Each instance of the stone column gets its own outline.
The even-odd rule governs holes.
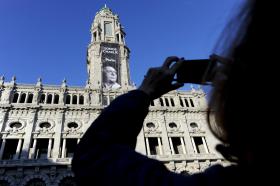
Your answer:
[[[5,122],[7,113],[8,113],[8,108],[0,108],[0,132],[2,132]]]
[[[28,156],[32,139],[32,135],[33,129],[37,119],[37,111],[36,109],[32,109],[31,111],[30,109],[30,114],[29,116],[30,120],[27,120],[27,126],[29,127],[25,127],[24,143],[23,144],[21,156],[20,160],[21,159],[28,159]]]
[[[142,128],[140,132],[137,137],[137,141],[136,148],[135,150],[140,153],[144,155],[146,155],[145,142],[143,127]]]
[[[145,138],[146,142],[147,154],[147,155],[151,155],[150,150],[149,142],[148,137]]]
[[[198,153],[197,150],[195,142],[194,143],[194,139],[195,138],[191,137],[191,140],[193,147],[195,153]]]
[[[52,142],[52,138],[49,138],[48,147],[47,157],[50,158],[51,158]]]
[[[24,142],[23,140],[22,152],[20,156],[20,159],[28,159],[29,149],[31,144],[32,136],[33,129],[37,119],[37,111],[36,109],[32,109],[31,111],[30,109],[30,114],[29,116],[30,120],[27,120],[26,126],[25,129]]]
[[[16,151],[16,154],[14,158],[12,159],[19,159],[20,152],[21,150],[22,143],[22,139],[19,139]]]
[[[184,121],[181,124],[182,130],[184,131],[184,135],[183,135],[185,143],[186,151],[189,154],[194,154],[195,150],[194,151],[195,147],[196,146],[193,146],[191,137],[189,131],[188,126],[188,122],[186,118],[187,117],[182,115],[181,117],[181,121]]]
[[[161,137],[157,137],[159,147],[160,153],[160,155],[163,155],[162,144],[160,138]]]
[[[163,114],[164,113],[161,113],[163,118],[163,122],[160,122],[162,126],[162,139],[163,149],[163,153],[166,155],[170,155],[172,151],[171,150],[168,137],[166,126],[166,122],[165,117]]]
[[[205,137],[202,137],[203,145],[205,149],[206,153],[210,153],[209,152],[206,142]]]
[[[185,145],[183,138],[184,137],[180,137],[181,145],[182,145],[183,153],[186,154],[186,150]]]
[[[34,153],[36,153],[37,143],[37,138],[34,138],[34,140],[31,154],[31,159],[34,159],[36,154]]]
[[[66,138],[63,139],[62,152],[62,158],[65,158],[66,152]]]
[[[3,157],[3,155],[6,143],[6,139],[4,137],[1,145],[0,154],[0,161]]]
[[[175,153],[172,140],[170,136],[169,139],[168,137],[171,149],[171,154],[175,154]]]
[[[59,158],[60,150],[60,146],[61,142],[62,132],[64,120],[64,110],[60,110],[57,116],[56,121],[55,130],[54,141],[53,154],[53,158]]]

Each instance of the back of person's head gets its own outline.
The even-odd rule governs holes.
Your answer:
[[[222,41],[219,45],[225,48],[224,56],[232,59],[233,63],[224,65],[214,79],[212,93],[210,101],[210,108],[214,113],[216,122],[210,122],[210,126],[215,135],[224,142],[227,146],[225,153],[230,153],[226,156],[234,156],[240,165],[265,165],[266,159],[272,156],[269,151],[277,147],[277,143],[270,134],[274,129],[270,113],[272,112],[271,103],[273,96],[266,84],[273,82],[276,83],[276,79],[272,78],[278,74],[266,74],[274,70],[276,61],[271,61],[271,56],[270,49],[273,44],[273,36],[271,30],[272,21],[276,19],[269,11],[270,2],[258,0],[248,0],[241,10],[237,18],[231,21],[228,26],[223,35]],[[238,26],[234,38],[231,30],[232,26]],[[229,42],[230,47],[227,47],[227,42]],[[223,148],[217,150],[223,151]]]

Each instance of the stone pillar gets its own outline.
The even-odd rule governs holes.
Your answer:
[[[49,138],[48,147],[47,157],[50,158],[51,158],[52,144],[52,138]]]
[[[162,112],[163,122],[160,122],[162,126],[162,139],[163,149],[163,153],[166,155],[170,155],[172,151],[171,151],[169,142],[166,126],[166,122],[165,117]]]
[[[209,152],[206,142],[205,137],[202,137],[203,145],[205,149],[206,153],[210,153]]]
[[[160,155],[163,155],[162,145],[160,137],[157,137],[159,147],[160,153]]]
[[[5,122],[7,113],[8,112],[8,108],[0,108],[0,132],[2,132]]]
[[[169,139],[168,137],[171,149],[171,154],[175,154],[175,153],[172,140],[170,136]]]
[[[195,150],[194,151],[195,147],[196,146],[193,146],[191,137],[189,131],[188,126],[188,122],[186,118],[186,116],[182,116],[181,119],[182,123],[181,124],[182,130],[184,131],[184,135],[183,135],[185,143],[186,151],[186,153],[190,154],[194,154]]]
[[[56,120],[55,132],[54,139],[53,156],[53,158],[59,158],[60,150],[60,146],[61,142],[62,132],[64,120],[64,110],[60,110],[58,113]]]
[[[62,152],[62,156],[60,157],[65,158],[66,152],[66,138],[63,138]]]
[[[1,145],[0,154],[0,160],[2,160],[5,147],[6,143],[6,139],[4,137]]]
[[[195,138],[191,137],[191,140],[193,147],[195,153],[198,153],[197,150],[195,142],[194,143],[194,139]]]
[[[142,128],[140,132],[137,137],[137,141],[136,148],[135,150],[140,153],[144,155],[146,155],[145,142],[143,127]]]
[[[150,150],[149,142],[148,137],[145,138],[146,142],[147,154],[147,155],[151,155]]]
[[[33,126],[35,125],[37,118],[37,110],[35,109],[34,109],[30,110],[30,112],[29,118],[31,118],[31,119],[27,121],[27,126],[29,127],[25,127],[25,131],[23,147],[22,148],[21,159],[28,159],[28,156],[29,152],[32,139]]]
[[[34,138],[34,140],[31,154],[31,159],[34,159],[36,154],[34,153],[36,153],[37,143],[37,138]]]
[[[186,154],[186,150],[185,145],[183,138],[184,137],[180,137],[181,145],[182,145],[183,153]]]
[[[16,154],[14,158],[12,159],[19,159],[19,157],[22,145],[22,139],[19,139],[16,151]]]

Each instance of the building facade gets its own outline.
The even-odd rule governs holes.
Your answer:
[[[130,51],[125,42],[125,33],[119,21],[119,17],[105,6],[97,12],[91,27],[91,41],[88,47],[87,60],[88,81],[84,87],[78,87],[68,86],[65,79],[60,85],[45,85],[40,78],[36,84],[18,84],[14,76],[11,81],[5,81],[4,77],[0,77],[0,186],[30,185],[34,184],[55,186],[62,185],[74,185],[73,176],[71,169],[71,161],[75,147],[87,129],[100,113],[114,98],[135,88],[130,79],[129,60]],[[215,146],[218,142],[211,133],[207,125],[206,113],[207,109],[206,94],[200,89],[193,89],[189,91],[172,91],[153,101],[150,106],[148,115],[145,120],[137,142],[136,151],[153,158],[161,161],[172,171],[184,174],[189,174],[201,171],[214,164],[223,162],[222,156],[215,151]]]

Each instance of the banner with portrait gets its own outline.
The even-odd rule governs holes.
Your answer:
[[[120,88],[120,53],[119,45],[115,43],[101,43],[101,53],[102,71],[102,75],[103,73],[102,80],[102,86],[103,88],[112,89]]]

